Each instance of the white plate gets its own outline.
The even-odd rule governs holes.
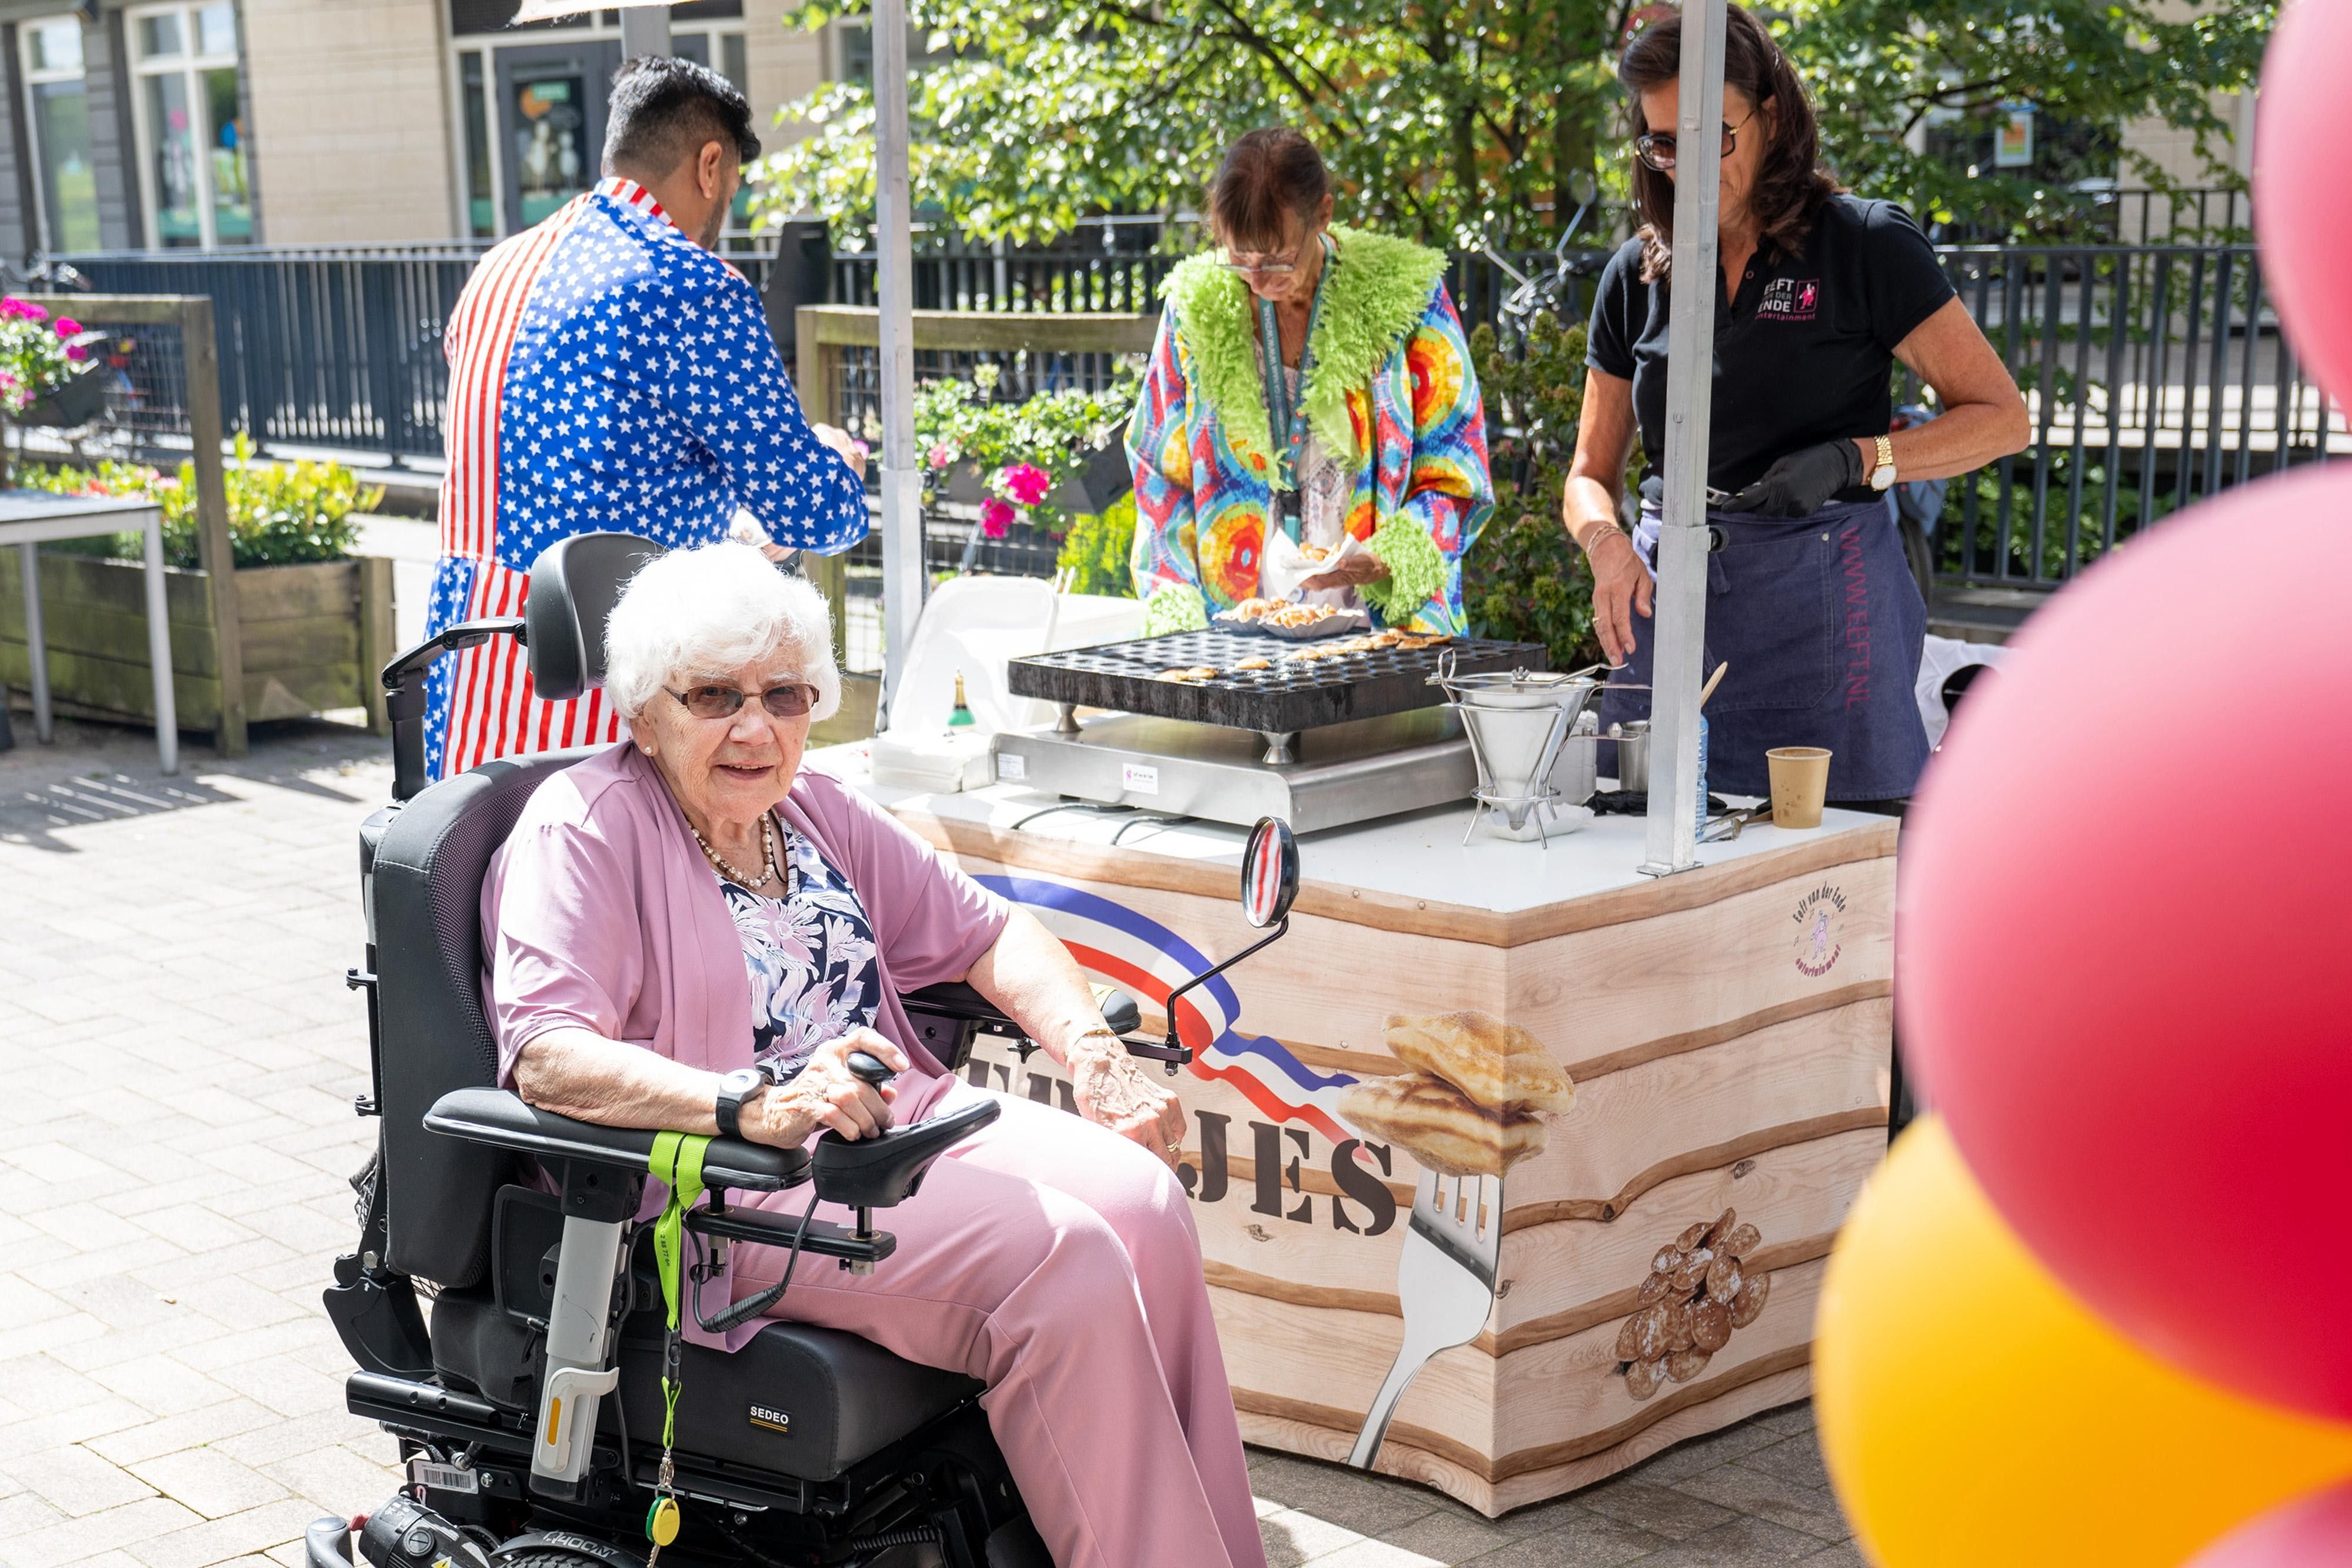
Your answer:
[[[1370,630],[1370,619],[1366,611],[1334,608],[1328,609],[1322,618],[1302,626],[1284,626],[1248,617],[1236,616],[1232,611],[1219,612],[1214,620],[1223,629],[1259,633],[1285,640],[1302,641],[1318,639],[1346,633]]]

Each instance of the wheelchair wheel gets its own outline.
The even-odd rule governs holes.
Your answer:
[[[499,1568],[605,1568],[604,1564],[593,1556],[559,1548],[538,1546],[510,1556],[495,1556]],[[641,1552],[632,1554],[642,1557]]]

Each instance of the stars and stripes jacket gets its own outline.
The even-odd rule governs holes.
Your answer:
[[[551,542],[578,533],[625,531],[677,549],[724,540],[739,509],[750,510],[780,543],[832,553],[865,537],[869,522],[864,484],[808,427],[751,283],[674,225],[643,186],[610,177],[533,228],[497,245],[474,269],[447,322],[446,472],[439,492],[440,547],[428,611],[428,635],[467,619],[520,615],[532,563]],[[620,729],[599,690],[562,704],[536,700],[520,647],[505,638],[441,659],[428,684],[426,772],[437,779],[503,755],[614,741]]]

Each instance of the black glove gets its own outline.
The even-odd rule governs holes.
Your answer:
[[[1786,518],[1809,516],[1829,501],[1837,492],[1861,484],[1864,478],[1860,450],[1853,440],[1838,439],[1793,452],[1775,461],[1760,479],[1731,498],[1723,510]]]

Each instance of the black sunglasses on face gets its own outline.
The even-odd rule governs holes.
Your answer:
[[[1672,172],[1676,166],[1677,137],[1673,132],[1646,134],[1635,140],[1635,149],[1643,163],[1656,172]],[[1728,159],[1735,150],[1737,132],[1754,118],[1753,109],[1737,128],[1727,122],[1723,125],[1723,138],[1720,156]]]
[[[717,683],[694,686],[684,693],[665,689],[696,719],[711,720],[732,718],[753,695],[730,686]],[[801,683],[774,686],[756,695],[767,713],[777,718],[797,717],[810,712],[814,695],[812,688]]]

